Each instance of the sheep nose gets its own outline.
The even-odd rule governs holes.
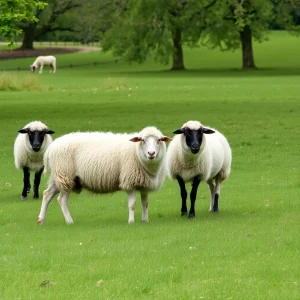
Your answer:
[[[154,156],[155,155],[155,151],[150,152],[149,150],[148,153],[150,156]]]
[[[191,146],[191,150],[193,153],[197,153],[199,151],[200,147],[199,145],[193,145]]]
[[[38,144],[33,144],[32,149],[33,147],[33,150],[37,152],[38,151],[40,150],[40,145]]]

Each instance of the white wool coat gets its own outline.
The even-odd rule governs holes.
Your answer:
[[[166,147],[165,142],[160,142],[160,149],[158,155],[157,160],[146,160],[141,151],[141,142],[134,142],[128,141],[133,137],[139,135],[139,133],[131,134],[119,134],[99,132],[78,132],[65,135],[55,140],[46,152],[44,160],[45,166],[45,173],[49,167],[51,170],[51,180],[55,183],[59,190],[70,191],[74,188],[74,178],[79,177],[81,187],[96,193],[110,193],[121,190],[125,191],[142,190],[152,191],[160,188],[163,183],[166,176],[166,166],[165,162],[166,152]],[[153,135],[162,138],[161,132],[154,127],[148,127],[146,132],[142,133],[146,135]]]
[[[184,181],[187,182],[192,181],[195,176],[200,175],[200,180],[206,182],[217,177],[222,181],[228,177],[230,173],[232,154],[228,141],[220,132],[213,128],[211,128],[216,133],[210,134],[203,134],[203,138],[200,150],[197,154],[192,154],[186,143],[184,134],[179,134],[174,137],[168,148],[167,157],[168,176],[172,179],[176,179],[177,175],[181,176]],[[181,127],[188,127],[195,130],[199,129],[202,124],[197,121],[189,121]],[[203,126],[208,128],[211,127]]]
[[[16,168],[21,169],[25,167],[35,171],[39,171],[43,166],[43,157],[46,150],[52,142],[52,137],[48,134],[45,135],[43,143],[40,150],[37,152],[33,151],[32,147],[30,143],[28,134],[23,134],[19,133],[15,141],[14,146],[14,159]],[[36,130],[41,131],[48,128],[45,124],[39,121],[33,121],[23,127],[24,128],[30,128],[32,132]]]
[[[55,67],[56,63],[56,58],[53,56],[38,56],[35,61],[34,60],[33,66],[38,67],[42,64],[45,65],[54,65]]]

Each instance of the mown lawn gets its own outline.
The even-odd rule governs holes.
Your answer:
[[[299,39],[283,34],[274,34],[266,44],[255,44],[256,62],[262,69],[251,72],[240,72],[240,53],[226,53],[197,49],[186,51],[186,65],[191,70],[183,72],[167,72],[168,67],[155,64],[150,60],[144,65],[129,65],[123,61],[73,68],[59,68],[72,63],[108,62],[113,59],[110,55],[97,52],[58,56],[58,72],[52,76],[45,67],[43,75],[33,74],[28,80],[38,77],[38,89],[31,91],[0,91],[0,120],[1,136],[0,159],[0,279],[0,299],[242,299],[299,299],[299,251],[300,247],[299,236],[300,191],[299,172],[300,157],[298,140],[300,123],[300,60],[295,51],[299,45]],[[164,134],[169,136],[187,120],[198,119],[204,124],[216,127],[227,136],[233,151],[232,175],[222,186],[220,201],[220,212],[216,214],[209,213],[209,192],[205,183],[201,183],[196,204],[196,218],[192,220],[180,216],[180,195],[177,183],[167,179],[161,190],[149,196],[149,224],[141,223],[141,204],[137,203],[135,224],[127,225],[128,212],[126,194],[121,192],[110,195],[95,195],[85,192],[70,197],[70,210],[75,223],[67,226],[56,200],[50,204],[45,224],[41,226],[36,223],[42,200],[33,200],[31,193],[26,201],[21,201],[22,172],[15,169],[13,159],[13,144],[18,129],[34,119],[42,120],[55,132],[53,138],[72,131],[96,130],[128,132],[137,131],[148,125],[156,125]],[[31,64],[32,58],[0,62],[0,69]],[[28,77],[28,72],[6,72],[15,78]],[[41,191],[46,187],[47,175],[42,178]],[[40,286],[47,279],[54,285]],[[99,279],[104,281],[97,286]]]

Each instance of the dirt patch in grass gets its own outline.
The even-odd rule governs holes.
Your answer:
[[[85,52],[98,51],[101,49],[98,47],[90,47],[86,46],[82,47],[78,46],[56,47],[52,46],[54,47],[43,48],[39,48],[32,50],[12,49],[14,50],[4,50],[0,51],[0,60],[13,59],[17,58],[32,57],[36,57],[41,55],[45,56],[47,55],[66,54],[78,52]]]

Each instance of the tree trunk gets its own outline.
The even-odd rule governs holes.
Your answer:
[[[252,32],[250,26],[246,25],[240,33],[240,37],[242,45],[242,57],[243,69],[251,69],[256,68],[255,66],[253,53],[252,40]]]
[[[25,50],[33,50],[33,44],[35,37],[36,25],[35,23],[31,23],[27,26],[21,29],[23,29],[23,38],[22,45],[20,49]]]
[[[183,56],[183,52],[181,42],[181,30],[177,28],[175,31],[175,35],[173,37],[173,55],[172,53],[173,59],[173,65],[171,69],[172,70],[183,70],[185,69],[184,65]]]

